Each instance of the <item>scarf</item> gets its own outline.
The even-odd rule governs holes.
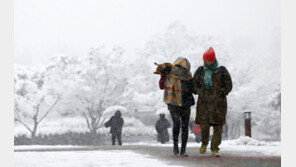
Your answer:
[[[205,72],[204,75],[204,82],[207,90],[208,89],[212,89],[212,73],[218,66],[218,61],[216,60],[211,66],[207,67],[204,65],[203,68]]]

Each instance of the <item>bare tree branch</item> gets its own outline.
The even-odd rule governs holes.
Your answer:
[[[61,93],[53,104],[47,111],[39,121],[36,122],[39,123],[49,114],[49,113],[52,109],[57,103],[60,99],[62,95]]]
[[[27,129],[32,133],[33,130],[30,128],[29,127],[29,126],[22,121],[19,114],[19,108],[17,104],[15,103],[14,107],[15,105],[15,110],[18,110],[15,112],[17,116],[18,117],[14,119],[19,122]],[[29,117],[33,119],[32,117],[28,115]]]
[[[92,108],[88,107],[87,106],[87,110],[90,118],[93,118],[93,115],[92,110],[93,112]]]
[[[33,131],[27,126],[29,125],[27,125],[22,121],[18,118],[14,118],[19,122],[27,129],[32,133]]]
[[[15,102],[14,108],[18,111],[16,112],[20,119],[20,117],[19,113],[21,113],[23,115],[25,116],[23,117],[28,117],[32,119],[34,119],[32,116],[24,112],[20,112],[19,106],[17,102]],[[28,102],[26,101],[24,102],[28,104]]]
[[[95,126],[97,130],[98,129],[99,119],[98,117],[95,122]]]
[[[98,127],[98,128],[103,127],[104,123],[106,119],[107,118],[102,118],[101,116],[100,121],[97,122],[100,123],[101,121],[101,123]]]
[[[103,93],[105,97],[105,95],[106,91],[108,83],[109,83],[110,78],[107,72],[106,71],[108,70],[105,69],[106,80],[105,83]]]
[[[45,94],[41,99],[36,108],[36,112],[34,116],[33,115],[33,120],[35,116],[37,119],[38,116],[41,103],[44,101],[45,97]]]
[[[81,111],[83,114],[86,120],[87,124],[88,127],[91,132],[92,130],[92,129],[90,125],[89,121],[85,112]]]

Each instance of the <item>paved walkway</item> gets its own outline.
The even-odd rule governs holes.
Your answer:
[[[211,158],[209,149],[206,154],[200,156],[198,149],[200,148],[195,148],[191,147],[187,148],[188,157],[184,157],[176,156],[172,155],[172,147],[145,146],[137,145],[128,145],[126,146],[89,146],[62,148],[37,148],[33,149],[27,148],[28,149],[15,150],[15,152],[40,151],[44,152],[55,151],[79,151],[112,150],[130,150],[135,152],[144,154],[148,154],[152,156],[157,159],[161,160],[165,162],[169,165],[180,165],[184,166],[205,167],[203,166],[210,167],[270,167],[277,167],[281,166],[281,157],[275,156],[249,156],[248,152],[243,153],[245,154],[235,155],[233,152],[220,150],[222,157],[218,158],[212,157]]]

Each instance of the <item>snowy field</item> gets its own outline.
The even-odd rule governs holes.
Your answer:
[[[151,158],[150,156],[132,152],[133,151],[123,151],[116,150],[112,151],[75,151],[67,152],[14,152],[15,167],[75,167],[103,167],[107,166],[118,167],[122,166],[135,167],[159,167],[166,166],[167,164],[159,160]],[[173,165],[172,165],[174,167],[178,167]]]

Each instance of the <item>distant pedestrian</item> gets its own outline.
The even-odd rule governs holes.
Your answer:
[[[198,143],[202,142],[201,141],[201,130],[200,125],[196,124],[194,121],[190,121],[189,124],[191,131],[194,133],[195,137],[195,141]]]
[[[160,141],[162,145],[163,143],[164,145],[164,143],[169,141],[169,138],[168,129],[170,126],[170,125],[169,121],[165,118],[165,114],[159,114],[160,118],[156,123],[155,128],[157,132],[157,141]]]
[[[118,110],[117,110],[114,115],[115,116],[113,116],[105,123],[105,127],[111,127],[110,130],[111,135],[112,145],[115,145],[116,138],[117,138],[119,146],[120,145],[122,145],[121,137],[122,135],[122,129],[124,122],[123,118],[121,116],[121,112]]]

